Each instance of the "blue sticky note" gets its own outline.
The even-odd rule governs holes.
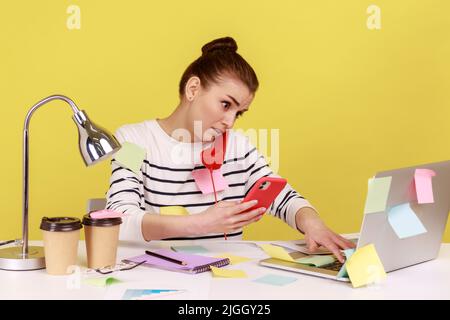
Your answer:
[[[338,273],[337,278],[348,278],[348,272],[347,274],[346,263],[348,262],[345,262]],[[355,249],[351,248],[353,249],[348,249],[344,250],[344,253],[346,257],[346,261],[350,260],[349,259],[355,251]]]
[[[171,247],[173,251],[179,252],[195,254],[198,253],[207,253],[209,252],[205,247],[197,245],[188,245],[186,246],[173,246]]]
[[[267,275],[262,277],[254,280],[252,281],[257,282],[272,285],[279,286],[283,286],[291,283],[297,281],[297,278],[292,277],[282,276],[273,274],[269,274]]]
[[[399,238],[402,239],[425,233],[427,232],[420,220],[412,209],[409,202],[404,204],[398,205],[391,208],[388,213],[388,220],[391,226]]]

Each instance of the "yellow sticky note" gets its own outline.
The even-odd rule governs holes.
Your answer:
[[[120,280],[112,277],[104,277],[100,278],[92,278],[84,280],[84,283],[90,285],[100,287],[104,287],[121,282]]]
[[[293,259],[285,249],[281,247],[272,245],[270,244],[260,244],[261,247],[270,257],[278,259],[293,262],[298,262]]]
[[[242,270],[238,270],[219,268],[211,266],[211,270],[213,274],[214,277],[231,278],[246,278],[247,276],[247,274]]]
[[[238,256],[228,253],[224,253],[220,255],[215,258],[227,258],[231,261],[230,262],[232,265],[249,261],[252,259],[246,257]]]
[[[167,206],[165,207],[161,207],[160,210],[160,214],[163,215],[178,215],[180,216],[189,215],[189,212],[184,207],[180,206]]]
[[[377,282],[379,282],[387,277],[384,268],[373,244],[370,244],[356,250],[351,257],[347,260],[346,265],[347,272],[354,288],[358,287]]]

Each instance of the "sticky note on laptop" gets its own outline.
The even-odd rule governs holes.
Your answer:
[[[296,260],[298,263],[316,266],[316,267],[320,267],[331,264],[337,260],[331,255],[311,255],[313,256],[303,257]]]
[[[398,237],[401,239],[403,239],[421,234],[428,232],[427,231],[424,226],[411,207],[409,202],[392,207],[388,213],[388,219],[389,223]]]
[[[293,262],[297,262],[297,261],[293,259],[285,249],[279,246],[275,246],[270,244],[260,244],[260,246],[270,257],[286,261]]]
[[[434,199],[432,183],[432,177],[436,175],[434,171],[430,169],[415,169],[414,179],[417,198],[418,203],[423,204],[430,203],[434,203]]]
[[[338,273],[337,278],[348,278],[348,273],[346,268],[346,264],[355,251],[355,249],[351,248],[353,249],[348,249],[344,250],[344,254],[346,258],[346,261],[341,268]]]
[[[365,205],[364,213],[367,214],[384,211],[386,208],[387,201],[390,189],[392,178],[390,175],[389,177],[371,178],[368,182],[368,192]]]
[[[386,274],[384,268],[373,244],[369,244],[356,250],[346,262],[346,268],[351,282],[354,288],[359,287],[369,284],[382,282],[381,281],[386,278]]]
[[[133,143],[127,142],[123,142],[120,150],[116,153],[114,157],[116,161],[117,161],[125,167],[131,170],[137,174],[139,173],[141,167],[146,155],[145,149]]]

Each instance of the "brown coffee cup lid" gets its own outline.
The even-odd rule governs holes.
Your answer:
[[[115,218],[111,218],[95,219],[91,218],[89,214],[88,214],[83,217],[82,224],[86,226],[105,227],[120,225],[122,222],[122,218],[119,217]]]
[[[79,218],[71,217],[53,217],[51,218],[47,217],[43,217],[41,221],[40,228],[42,230],[53,232],[61,232],[80,230],[83,227]]]

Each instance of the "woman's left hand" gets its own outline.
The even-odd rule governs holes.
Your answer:
[[[319,247],[321,245],[331,251],[338,259],[343,264],[345,260],[341,251],[343,249],[355,248],[356,245],[352,242],[329,229],[318,216],[316,212],[312,208],[304,207],[297,213],[296,221],[297,225],[301,232],[303,232],[305,236],[305,240],[309,251],[315,252]]]

